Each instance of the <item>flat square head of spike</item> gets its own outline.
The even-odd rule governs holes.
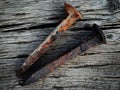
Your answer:
[[[67,3],[64,3],[66,11],[67,11],[69,15],[71,15],[76,18],[78,19],[82,19],[83,17],[83,15],[75,8],[71,5]]]

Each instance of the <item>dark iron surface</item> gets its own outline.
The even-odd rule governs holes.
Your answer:
[[[92,26],[88,24],[86,24],[84,28],[84,29],[92,31],[92,33],[90,34],[91,35],[81,40],[81,43],[76,45],[60,55],[61,56],[54,58],[56,59],[46,60],[48,61],[44,60],[40,61],[38,65],[35,65],[29,70],[19,77],[21,78],[20,80],[20,84],[23,85],[29,84],[37,81],[41,78],[44,77],[58,67],[62,65],[67,61],[81,54],[90,48],[101,44],[105,44],[106,42],[105,36],[104,35],[102,31],[98,25],[97,24],[93,24],[93,26]]]

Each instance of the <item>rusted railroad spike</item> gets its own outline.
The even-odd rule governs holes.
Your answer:
[[[90,48],[101,44],[106,44],[106,40],[104,35],[101,29],[97,24],[93,24],[92,26],[88,24],[86,24],[85,27],[87,29],[93,30],[93,35],[89,36],[89,38],[87,38],[84,40],[83,40],[82,44],[81,44],[76,47],[75,47],[71,50],[66,53],[65,53],[60,57],[56,59],[51,63],[48,64],[44,67],[39,70],[28,77],[26,78],[22,78],[22,81],[19,83],[22,85],[26,85],[37,81],[41,78],[45,76],[51,72],[55,69],[63,64],[67,61],[78,55],[79,55]]]
[[[52,32],[45,40],[41,45],[40,43],[40,46],[36,49],[35,49],[33,53],[29,55],[29,56],[25,61],[19,70],[18,69],[17,75],[19,76],[20,75],[29,69],[29,67],[31,67],[34,63],[35,62],[45,53],[52,43],[56,40],[57,34],[68,29],[73,23],[75,23],[76,20],[81,19],[82,19],[82,14],[77,11],[74,7],[67,3],[65,3],[65,8],[69,15],[68,16],[64,21],[63,19],[63,22],[55,28]]]

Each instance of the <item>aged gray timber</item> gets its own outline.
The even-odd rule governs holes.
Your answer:
[[[120,5],[120,0],[0,0],[0,90],[120,90]],[[96,23],[103,26],[103,29],[107,39],[107,44],[103,45],[93,48],[86,52],[81,56],[79,56],[69,61],[64,65],[57,69],[46,77],[31,85],[23,86],[18,85],[18,82],[16,76],[16,70],[20,67],[27,57],[49,34],[66,16],[64,9],[64,2],[68,2],[74,6],[83,13],[84,17],[83,21],[79,21],[73,26],[72,26],[70,30],[62,34],[60,40],[53,45],[49,51],[46,56],[50,56],[48,57],[51,58],[57,55],[59,53],[54,53],[54,51],[61,53],[66,49],[74,45],[78,42],[76,38],[78,32],[83,32],[83,30],[80,31],[79,29],[83,23]],[[88,33],[86,31],[84,35]],[[66,43],[67,40],[67,45]]]

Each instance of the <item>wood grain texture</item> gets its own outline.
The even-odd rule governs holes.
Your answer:
[[[120,88],[120,8],[119,4],[120,0],[58,0],[4,0],[0,0],[0,90],[119,90]],[[75,25],[71,27],[69,31],[64,32],[61,36],[60,40],[57,41],[51,48],[50,52],[46,54],[51,58],[56,55],[51,55],[54,53],[54,49],[60,53],[64,51],[64,47],[69,47],[78,43],[76,36],[79,32],[84,32],[79,28],[85,23],[91,23],[89,24],[96,23],[101,25],[107,40],[107,44],[98,46],[95,48],[93,48],[79,56],[67,62],[59,68],[45,78],[41,79],[37,82],[30,85],[24,86],[19,85],[15,74],[16,70],[20,67],[29,54],[39,45],[62,20],[66,17],[66,13],[64,9],[64,2],[68,2],[77,8],[84,15],[84,19],[81,21],[77,21]],[[67,40],[67,45],[66,43]]]

